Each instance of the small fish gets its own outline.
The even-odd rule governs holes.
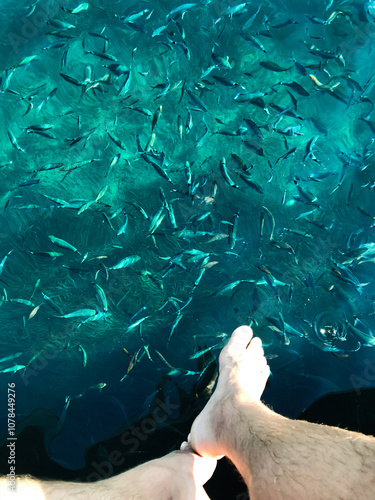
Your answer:
[[[347,326],[350,332],[356,337],[363,343],[363,345],[371,346],[375,346],[375,336],[371,330],[367,328],[367,332],[363,331],[362,329],[358,328],[347,321]],[[361,321],[362,325],[364,324]]]
[[[83,366],[86,367],[87,363],[87,354],[84,348],[79,344],[78,343],[78,347],[82,353],[83,357]]]
[[[265,53],[267,52],[267,51],[264,46],[260,41],[259,39],[252,35],[250,35],[246,33],[240,33],[240,34],[244,40],[245,40],[255,47]]]
[[[81,12],[88,10],[89,6],[89,3],[85,2],[83,2],[73,9],[68,9],[67,7],[63,6],[61,7],[62,9],[63,10],[70,13],[71,14],[78,14]]]
[[[241,279],[243,280],[238,280],[233,282],[226,285],[223,285],[216,290],[216,291],[211,294],[215,296],[223,295],[227,292],[232,290],[240,284],[243,283],[254,283],[255,280],[251,280]]]
[[[53,259],[57,258],[58,257],[64,256],[64,254],[60,252],[38,252],[30,251],[31,254],[43,257],[49,257]]]
[[[246,6],[250,4],[250,2],[243,2],[245,3],[238,4],[231,7],[228,7],[222,14],[222,15],[232,17],[235,15],[238,15],[247,12]]]
[[[177,128],[180,141],[181,139],[182,141],[183,133],[183,128],[182,119],[181,115],[178,115],[177,120]]]
[[[142,206],[135,202],[125,202],[131,205],[138,210],[141,215],[147,220],[149,220],[150,219],[146,212],[145,211]]]
[[[74,29],[76,26],[72,24],[60,20],[56,18],[52,19],[50,19],[47,21],[47,25],[48,24],[59,30],[63,30]]]
[[[146,154],[143,154],[142,157],[145,161],[151,165],[160,176],[169,182],[169,183],[174,184],[174,183],[169,176],[166,170],[156,161],[151,157]]]
[[[121,149],[125,151],[127,149],[125,145],[120,138],[119,138],[111,132],[110,133],[106,127],[106,129],[107,133],[112,142]]]
[[[307,275],[306,274],[305,282],[306,286],[311,289],[314,293],[316,292],[316,288],[315,281],[313,274],[309,271]]]
[[[106,385],[107,387],[107,384],[103,382],[101,383],[99,383],[92,386],[87,389],[88,390],[99,390],[99,392],[100,394],[102,390]]]
[[[60,315],[63,315],[63,313],[59,306],[48,296],[43,292],[41,292],[45,302]]]
[[[309,233],[307,231],[295,229],[285,228],[283,230],[290,233],[309,238],[313,238],[313,236]]]
[[[205,142],[208,137],[209,133],[209,129],[206,122],[204,118],[201,120],[205,127],[205,131],[202,134],[197,140],[195,147],[199,147]]]
[[[310,94],[297,82],[293,81],[291,82],[281,82],[281,84],[287,86],[298,94],[305,97],[309,97]]]
[[[264,230],[265,213],[262,210],[260,213],[259,230],[259,234],[260,238],[262,238]]]
[[[169,18],[174,17],[174,19],[176,19],[176,15],[177,13],[178,17],[183,17],[186,12],[191,9],[197,5],[196,3],[185,3],[187,4],[182,4],[169,12],[166,17],[167,21]]]
[[[128,216],[126,213],[124,217],[124,221],[123,223],[118,230],[116,234],[117,234],[117,236],[121,235],[121,234],[125,233],[127,227],[128,221]]]
[[[37,305],[37,306],[33,308],[28,317],[29,320],[33,318],[36,315],[40,308],[42,304],[41,304]]]
[[[289,286],[288,293],[288,303],[290,307],[292,299],[294,289],[294,285],[292,282]]]
[[[177,314],[176,318],[173,324],[167,340],[167,346],[169,345],[171,338],[176,328],[183,316],[184,315],[180,313],[180,309]]]
[[[250,142],[246,140],[244,140],[243,143],[248,149],[258,155],[263,157],[265,156],[263,148],[260,147],[255,144]]]
[[[3,258],[0,263],[0,275],[1,275],[3,271],[4,265],[8,257],[13,251],[13,249],[9,251]]]
[[[244,172],[240,172],[239,175],[240,177],[247,185],[260,194],[263,194],[264,192],[261,186],[257,183],[252,180],[251,179],[249,175]]]
[[[141,11],[127,16],[119,16],[115,15],[115,17],[118,17],[122,22],[126,24],[129,23],[133,23],[139,19],[145,14],[150,12],[150,10],[149,9],[145,9]]]
[[[14,299],[8,299],[8,302],[18,303],[21,304],[33,307],[35,307],[35,304],[28,300],[24,299],[16,298],[12,298]]]
[[[20,67],[29,65],[30,63],[34,61],[39,60],[39,57],[35,55],[31,55],[33,56],[28,56],[21,60],[17,65],[10,69],[18,68]]]
[[[25,149],[24,149],[20,147],[14,134],[9,128],[8,131],[7,131],[9,139],[13,147],[17,150],[24,153],[25,154],[27,154]]]
[[[60,76],[66,81],[76,86],[83,87],[85,84],[72,77],[71,76],[64,73],[60,72]]]
[[[340,82],[330,85],[331,84],[323,84],[312,74],[307,75],[309,76],[319,90],[328,90],[332,92],[334,88],[336,88],[339,84],[340,86]]]
[[[277,72],[283,72],[288,71],[294,67],[292,66],[286,67],[282,67],[278,65],[278,64],[271,61],[262,61],[258,63],[264,68],[270,71]]]
[[[363,215],[370,218],[375,220],[375,215],[372,214],[366,210],[362,208],[357,205],[357,207],[356,207],[359,212]]]
[[[121,157],[121,153],[116,154],[118,155],[113,156],[109,164],[107,172],[105,175],[105,177],[107,177],[111,171],[114,166],[119,162]]]
[[[234,248],[236,239],[238,224],[239,212],[236,212],[232,217],[230,221],[230,223],[228,227],[228,243],[231,250]]]
[[[192,115],[190,110],[188,109],[190,108],[186,108],[187,110],[187,115],[185,125],[185,133],[188,134],[192,128],[193,124]]]
[[[135,322],[128,326],[124,333],[125,334],[129,333],[131,331],[138,326],[144,321],[150,317],[152,316],[150,315],[148,315],[139,319]]]
[[[131,359],[128,366],[126,374],[128,374],[134,366],[136,363],[138,359],[139,354],[142,349],[143,348],[139,348],[133,356],[131,356]],[[120,382],[122,381],[124,377],[120,380]]]
[[[254,121],[248,118],[244,118],[244,121],[249,129],[253,136],[261,140],[264,140],[264,136],[259,127]]]
[[[297,151],[297,147],[293,147],[284,154],[277,159],[275,163],[275,167],[280,161],[285,160],[291,156]]]
[[[246,22],[242,28],[242,30],[246,32],[247,29],[251,27],[262,6],[264,4],[260,4],[258,8],[255,12]]]
[[[80,309],[78,310],[77,310],[67,314],[59,316],[57,317],[64,318],[69,318],[84,317],[88,317],[93,316],[97,314],[97,311],[93,309]]]
[[[118,93],[119,96],[121,96],[125,94],[130,91],[132,80],[132,73],[131,66],[128,71],[125,74],[125,78],[123,83],[120,87]]]
[[[138,310],[130,319],[129,322],[131,323],[139,314],[147,309],[147,306],[144,306]]]
[[[276,240],[272,238],[271,240],[270,238],[270,244],[271,244],[276,247],[276,248],[285,250],[292,254],[293,255],[296,262],[297,264],[297,258],[294,250],[292,246],[285,242],[281,240]]]
[[[108,303],[106,295],[103,289],[96,283],[95,282],[94,287],[96,291],[96,296],[98,300],[102,303],[103,309],[105,312],[108,311]]]
[[[14,373],[18,371],[26,368],[26,366],[24,365],[20,365],[16,364],[14,366],[2,369],[0,369],[0,373],[8,373],[12,372]]]
[[[132,255],[123,259],[115,265],[111,267],[108,267],[108,270],[114,270],[126,268],[131,266],[140,260],[141,260],[141,257],[137,255]]]
[[[17,358],[23,354],[22,352],[17,352],[17,353],[4,357],[0,359],[0,364],[8,361],[13,360]]]
[[[240,85],[239,83],[228,79],[219,75],[213,75],[212,78],[216,81],[222,85],[230,88],[234,88]]]
[[[226,161],[225,157],[221,157],[223,158],[220,161],[220,171],[224,180],[228,186],[236,188],[240,188],[230,177],[226,167]]]
[[[80,253],[79,252],[79,251],[72,245],[64,240],[63,240],[52,235],[50,235],[48,236],[52,243],[59,247],[64,249],[68,249],[74,252]]]
[[[305,152],[305,156],[303,157],[303,161],[306,161],[308,157],[309,158],[314,158],[313,151],[316,142],[319,138],[318,134],[313,136],[306,145]]]
[[[194,93],[187,89],[187,93],[189,97],[191,103],[193,107],[192,109],[194,109],[198,111],[207,112],[208,112],[208,109],[206,105],[200,97]]]
[[[151,130],[152,132],[156,126],[157,123],[161,115],[162,111],[162,106],[160,105],[155,112],[153,116]]]

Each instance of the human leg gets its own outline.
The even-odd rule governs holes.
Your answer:
[[[291,420],[275,413],[263,404],[260,399],[270,372],[265,359],[260,339],[253,338],[250,327],[240,327],[234,332],[230,341],[220,354],[220,371],[217,388],[204,409],[193,423],[190,440],[192,446],[200,455],[215,457],[226,455],[234,464],[246,482],[252,500],[285,499],[315,500],[350,499],[358,497],[364,500],[373,500],[375,487],[375,439],[361,434],[327,426]]]
[[[201,457],[188,451],[175,451],[163,457],[145,463],[130,470],[113,477],[92,483],[68,482],[38,479],[28,476],[17,477],[13,491],[9,489],[9,478],[0,476],[0,499],[9,500],[15,498],[22,500],[64,500],[68,499],[83,500],[174,500],[209,500],[202,486],[210,478],[216,466],[216,460]]]

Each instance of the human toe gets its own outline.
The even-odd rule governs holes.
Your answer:
[[[230,339],[227,346],[229,352],[236,353],[243,350],[247,348],[253,336],[253,331],[249,326],[243,325],[234,330]]]

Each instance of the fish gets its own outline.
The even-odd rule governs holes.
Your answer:
[[[116,146],[125,151],[127,149],[126,146],[121,139],[107,129],[106,130],[108,135],[110,139]]]
[[[87,353],[83,347],[82,346],[78,344],[78,347],[82,354],[83,358],[83,366],[86,367],[87,363],[87,358],[88,360]]]
[[[266,69],[270,71],[277,72],[283,72],[288,71],[294,67],[292,66],[286,67],[282,67],[276,63],[272,61],[261,61],[260,60],[259,65]]]
[[[153,131],[156,126],[157,123],[161,115],[162,111],[162,106],[159,106],[155,112],[152,119],[151,131]]]
[[[248,118],[244,118],[244,122],[245,122],[252,135],[261,140],[264,140],[264,137],[262,132],[259,127],[255,122]]]
[[[79,309],[81,310],[74,311],[70,313],[68,313],[64,315],[57,316],[57,317],[64,318],[70,318],[83,317],[87,317],[94,316],[97,312],[96,310],[90,309]]]
[[[254,283],[255,280],[249,279],[240,279],[242,280],[237,280],[231,283],[223,285],[224,286],[219,287],[216,291],[212,293],[212,295],[217,296],[223,295],[229,291],[231,291],[240,284],[243,283]]]
[[[96,283],[94,283],[94,287],[96,291],[96,296],[99,301],[100,301],[103,308],[103,311],[107,312],[108,310],[108,303],[106,295],[101,286]]]
[[[219,164],[220,168],[220,171],[224,180],[228,186],[233,187],[239,189],[240,187],[233,181],[229,175],[228,171],[226,167],[226,161],[225,157],[222,157]]]
[[[187,93],[189,97],[192,109],[194,109],[198,111],[207,112],[208,112],[208,108],[207,106],[199,96],[193,92],[187,89]]]
[[[237,230],[238,224],[239,212],[236,212],[232,217],[230,221],[228,232],[228,243],[231,250],[233,250],[233,249],[235,245]]]
[[[239,175],[242,180],[250,187],[255,191],[259,193],[259,194],[263,194],[264,193],[263,189],[259,184],[252,180],[248,174],[244,172],[240,172]]]
[[[127,328],[124,333],[125,334],[129,333],[131,331],[141,324],[144,321],[150,317],[152,316],[150,314],[139,319],[127,327]]]
[[[348,320],[346,323],[348,329],[363,345],[370,346],[375,346],[375,336],[373,332],[361,322],[356,318],[353,326]],[[361,328],[365,328],[368,331],[364,331]],[[361,323],[361,327],[360,329],[359,327],[358,327]]]
[[[231,88],[234,88],[240,85],[239,83],[228,79],[219,75],[213,75],[212,78],[217,82],[224,86]]]
[[[72,9],[70,9],[64,6],[60,7],[65,11],[68,12],[71,14],[78,14],[89,9],[89,3],[87,2],[82,2],[76,7]]]
[[[285,85],[286,86],[297,93],[297,94],[301,96],[308,97],[311,95],[309,93],[302,85],[295,81],[291,81],[293,82],[281,82],[281,85]]]
[[[276,240],[273,238],[270,239],[270,244],[279,249],[283,249],[292,254],[297,264],[297,259],[296,254],[292,246],[289,244],[281,240]]]
[[[106,268],[109,270],[116,270],[125,268],[129,267],[133,265],[140,260],[141,260],[141,257],[137,255],[132,255],[127,257],[126,257],[113,266]]]
[[[171,340],[173,334],[183,316],[184,315],[180,313],[180,309],[177,314],[176,318],[173,324],[167,340],[167,346],[168,346]]]
[[[263,148],[252,142],[245,140],[243,142],[244,146],[259,156],[263,157],[265,156]]]
[[[19,352],[6,356],[0,359],[0,364],[8,361],[12,361],[17,358],[21,356],[24,353],[20,352]]]
[[[167,14],[166,19],[169,20],[172,16],[175,20],[176,18],[176,14],[178,18],[179,17],[183,18],[186,12],[188,11],[197,5],[196,3],[185,3],[173,9]]]
[[[260,50],[264,53],[268,52],[267,51],[264,46],[260,41],[259,39],[254,36],[247,33],[240,33],[240,34],[242,37],[244,39],[251,44],[251,45]]]
[[[11,129],[7,129],[9,130],[7,131],[9,139],[13,147],[17,150],[25,154],[27,154],[25,149],[20,147],[16,138],[14,134]]]
[[[280,161],[285,160],[291,156],[294,155],[297,150],[297,147],[296,147],[289,149],[287,152],[282,155],[276,160],[275,165],[276,166]]]
[[[14,373],[21,370],[26,369],[26,367],[25,365],[21,365],[17,364],[7,368],[2,368],[0,369],[0,373],[8,373],[12,372]]]
[[[6,261],[8,257],[13,251],[13,249],[11,249],[2,259],[0,263],[0,275],[2,274],[4,267]]]
[[[133,23],[142,17],[146,14],[150,12],[150,10],[149,9],[145,9],[133,14],[131,14],[127,16],[119,16],[115,15],[115,17],[117,17],[125,24],[129,23]]]
[[[79,251],[72,245],[64,240],[54,236],[53,235],[49,235],[48,237],[52,243],[61,248],[70,250],[74,252],[79,253]]]

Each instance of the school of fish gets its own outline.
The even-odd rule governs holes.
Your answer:
[[[55,392],[65,414],[74,399],[98,389],[103,395],[112,384],[135,384],[145,365],[154,371],[155,382],[164,375],[195,380],[201,376],[196,360],[212,349],[217,354],[233,328],[248,323],[262,337],[271,365],[274,352],[332,353],[347,363],[359,351],[372,358],[375,344],[374,272],[375,258],[375,120],[373,113],[375,94],[375,64],[373,60],[375,8],[371,3],[328,0],[313,5],[296,2],[231,2],[204,0],[193,3],[133,1],[60,2],[37,0],[19,2],[2,24],[6,30],[1,49],[0,111],[2,115],[0,166],[0,288],[1,308],[0,373],[20,381],[51,346],[55,349],[53,380],[60,380],[65,365],[80,378],[75,388],[61,382]],[[106,351],[122,355],[122,368],[103,366]]]

